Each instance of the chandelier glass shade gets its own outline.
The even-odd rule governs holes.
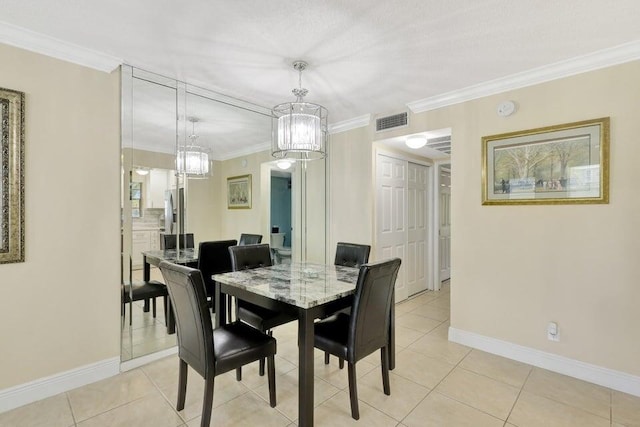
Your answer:
[[[202,147],[191,145],[178,150],[177,159],[177,169],[179,173],[185,173],[189,176],[194,176],[192,177],[208,175],[209,171],[209,158],[208,153],[205,152]]]
[[[185,174],[190,178],[204,178],[209,175],[210,167],[209,155],[207,150],[202,146],[197,144],[197,140],[199,136],[195,134],[195,123],[198,119],[192,118],[188,119],[193,123],[193,131],[191,135],[189,135],[189,141],[188,145],[181,147],[179,146],[177,150],[176,161],[176,168],[178,173]]]
[[[272,156],[278,159],[300,160],[304,161],[324,158],[326,154],[326,144],[328,133],[328,113],[327,109],[317,104],[306,102],[302,98],[307,94],[307,90],[300,87],[292,91],[297,98],[295,102],[283,103],[275,106],[272,110],[273,119],[272,124]],[[300,72],[300,83],[301,81],[301,72],[306,68],[307,64],[301,61],[294,62],[294,68]]]

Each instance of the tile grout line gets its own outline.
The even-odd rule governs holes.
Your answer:
[[[71,404],[69,394],[68,392],[64,392],[70,412],[72,416],[72,421],[73,419],[74,426],[77,426],[77,422],[75,416],[72,405]]]
[[[512,413],[520,397],[529,378],[533,372],[533,367],[531,367],[527,376],[521,387],[515,400],[505,420],[505,425]]]
[[[430,390],[424,398],[417,403],[401,421],[402,424],[410,414],[423,402],[433,393],[436,389],[460,364],[473,350],[471,350],[456,364],[453,367],[434,387],[430,389]],[[474,408],[470,406],[462,402],[458,402],[467,406]],[[458,401],[456,400],[452,398],[452,400]],[[479,410],[475,408],[473,409]],[[429,356],[424,356],[427,357]]]

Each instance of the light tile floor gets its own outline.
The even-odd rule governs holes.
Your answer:
[[[322,353],[318,351],[315,363],[315,421],[317,426],[474,426],[598,426],[621,427],[640,426],[640,398],[472,349],[447,341],[449,290],[448,284],[441,292],[428,292],[397,305],[397,368],[390,374],[392,396],[383,395],[378,353],[358,363],[357,368],[361,418],[358,422],[351,420],[346,369],[338,370],[336,358],[332,358],[330,365],[324,365]],[[10,411],[0,415],[0,426],[199,426],[204,382],[195,372],[190,370],[185,410],[178,412],[174,410],[177,392],[178,357],[172,356],[111,378]],[[242,382],[236,382],[234,372],[216,378],[212,425],[229,426],[295,426],[297,415],[297,365],[296,324],[292,323],[276,329],[273,334],[278,339],[277,372],[277,408],[269,408],[266,378],[258,376],[256,363],[244,368]]]

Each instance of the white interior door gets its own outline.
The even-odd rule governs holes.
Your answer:
[[[407,257],[405,264],[405,271],[408,296],[427,290],[427,185],[428,167],[412,163],[408,163],[407,188],[408,195],[407,218],[408,237],[407,244]]]
[[[376,260],[398,257],[403,260],[396,282],[396,302],[404,299],[408,296],[405,279],[405,267],[407,239],[407,203],[406,196],[407,162],[378,154],[376,164],[376,191],[377,195],[376,210]]]
[[[440,179],[439,202],[440,209],[439,216],[440,221],[439,226],[439,251],[440,273],[440,281],[450,279],[451,251],[450,243],[451,239],[450,235],[451,231],[451,207],[450,198],[451,194],[450,181],[450,171],[440,166]]]

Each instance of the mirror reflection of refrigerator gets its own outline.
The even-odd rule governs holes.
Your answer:
[[[166,190],[164,203],[165,233],[169,234],[184,234],[185,205],[184,202],[184,187],[177,190]],[[178,226],[179,224],[179,233],[178,233]],[[181,220],[178,222],[178,218]]]

